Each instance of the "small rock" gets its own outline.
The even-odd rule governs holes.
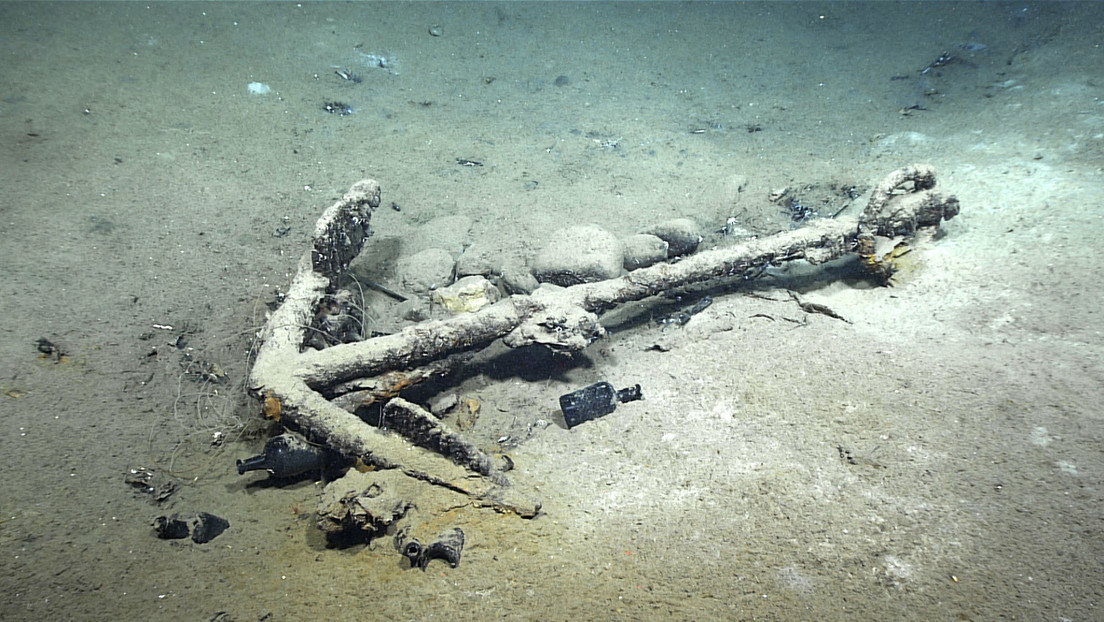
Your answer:
[[[187,522],[179,518],[178,514],[173,514],[171,517],[161,516],[156,517],[153,521],[153,525],[155,532],[160,539],[182,539],[188,537],[190,532],[190,528]]]
[[[429,402],[429,408],[431,413],[439,418],[457,406],[459,402],[459,398],[456,393],[450,392],[433,398]]]
[[[624,239],[623,266],[626,270],[630,271],[649,266],[667,259],[668,248],[669,244],[655,235],[647,234],[637,234]]]
[[[438,248],[430,248],[410,256],[401,258],[397,263],[397,273],[403,287],[411,291],[424,294],[438,287],[444,286],[452,280],[454,260],[452,256],[448,251]]]
[[[518,266],[508,266],[503,268],[500,276],[502,287],[510,294],[531,294],[540,284],[533,275],[522,267]]]
[[[474,275],[480,275],[488,278],[525,264],[525,254],[523,250],[524,233],[513,232],[520,237],[506,239],[488,238],[473,240],[456,260],[456,275],[460,277]]]
[[[496,272],[495,265],[503,250],[483,241],[473,241],[456,260],[456,275],[460,277],[475,275],[488,276]]]
[[[703,239],[698,226],[694,221],[688,218],[681,218],[662,223],[648,229],[644,233],[655,235],[669,244],[668,251],[668,257],[675,257],[693,253]]]
[[[229,527],[229,522],[225,519],[209,513],[203,512],[197,512],[192,528],[191,535],[192,540],[200,545],[209,542],[222,533]]]
[[[474,312],[499,300],[500,295],[497,289],[490,281],[480,276],[468,276],[447,287],[438,289],[433,292],[433,300],[453,313]]]
[[[158,516],[153,521],[153,527],[158,538],[165,539],[183,539],[191,535],[192,540],[199,545],[209,542],[222,533],[229,527],[229,522],[225,519],[206,512],[198,512],[190,515],[182,515],[175,513],[170,516]]]
[[[563,286],[569,286],[581,283],[601,281],[619,276],[623,261],[623,248],[621,243],[612,233],[593,225],[584,225],[561,229],[553,233],[550,243],[534,259],[532,271],[537,280]]]

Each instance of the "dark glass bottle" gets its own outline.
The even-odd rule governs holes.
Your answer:
[[[614,411],[619,401],[622,403],[642,399],[641,389],[639,384],[617,391],[609,382],[600,382],[564,395],[559,398],[560,405],[567,427],[571,428],[583,422],[601,417]]]
[[[268,440],[262,454],[243,460],[236,461],[239,474],[255,470],[266,470],[273,476],[279,478],[293,477],[314,470],[320,471],[327,466],[327,451],[323,448],[312,445],[297,435],[285,432]]]

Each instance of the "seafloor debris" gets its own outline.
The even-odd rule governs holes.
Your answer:
[[[394,541],[395,548],[405,557],[409,559],[412,567],[419,567],[424,571],[432,559],[441,559],[447,562],[451,568],[456,568],[459,564],[461,555],[465,540],[463,531],[458,527],[454,527],[438,535],[437,539],[426,545],[416,538],[409,537],[406,529],[400,529],[396,534]]]
[[[918,164],[892,172],[876,188],[865,211],[858,217],[819,218],[800,228],[731,246],[684,256],[676,263],[660,263],[614,278],[564,287],[543,286],[527,295],[519,294],[443,320],[425,321],[392,334],[345,342],[313,339],[320,307],[338,296],[347,268],[371,232],[368,221],[381,200],[377,181],[359,181],[316,222],[312,246],[300,260],[296,276],[279,307],[270,315],[250,377],[251,394],[264,401],[266,413],[277,412],[281,424],[302,433],[311,443],[339,453],[369,469],[401,476],[412,483],[466,498],[467,503],[531,517],[538,513],[542,504],[511,485],[500,465],[463,438],[462,434],[400,396],[411,386],[459,367],[475,353],[499,339],[510,348],[538,344],[560,351],[579,351],[605,334],[598,315],[622,303],[640,300],[690,285],[725,278],[754,278],[766,267],[800,259],[816,264],[880,246],[883,240],[902,240],[958,214],[958,200],[936,190],[934,169]],[[375,530],[407,515],[394,509],[402,504],[362,511],[351,501],[363,497],[371,483],[328,496],[320,511],[323,523],[336,530],[354,526]],[[372,423],[356,414],[369,406],[382,406]],[[414,506],[423,506],[409,496],[402,496]],[[451,553],[441,555],[452,564]]]
[[[170,516],[159,516],[154,519],[152,524],[157,537],[163,539],[181,539],[189,537],[197,544],[204,544],[209,542],[229,528],[229,522],[224,518],[205,512],[198,512],[191,514],[183,515],[175,513]]]

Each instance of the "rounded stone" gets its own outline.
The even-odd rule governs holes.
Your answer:
[[[493,284],[482,276],[468,276],[447,287],[438,289],[433,292],[433,301],[453,313],[475,312],[482,308],[499,300],[500,296],[499,292]]]
[[[424,294],[436,288],[445,286],[451,281],[453,272],[454,262],[452,255],[446,250],[438,248],[430,248],[409,256],[401,258],[397,263],[397,273],[403,288],[416,293]]]
[[[693,253],[703,239],[698,226],[691,218],[680,218],[658,224],[644,231],[644,233],[655,235],[669,244],[668,251],[668,257],[675,257]]]
[[[637,234],[624,239],[623,264],[624,269],[630,271],[649,266],[666,260],[669,244],[657,236],[649,234]]]
[[[507,293],[512,294],[531,294],[539,285],[537,279],[529,272],[522,267],[510,265],[505,267],[500,274],[500,283]]]
[[[623,245],[612,233],[593,225],[581,225],[558,230],[551,235],[551,240],[533,261],[532,272],[538,281],[566,286],[615,278],[620,275],[623,261]]]

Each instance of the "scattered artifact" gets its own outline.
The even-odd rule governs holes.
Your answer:
[[[569,429],[581,423],[601,417],[613,412],[618,404],[643,399],[640,384],[620,390],[615,390],[611,384],[603,381],[561,396],[559,402],[566,424]]]
[[[55,362],[60,362],[67,357],[66,353],[58,346],[55,343],[44,337],[40,337],[35,341],[36,349],[40,354],[40,358],[53,360]]]
[[[193,514],[183,515],[175,513],[170,516],[158,516],[153,521],[154,531],[159,539],[181,539],[189,537],[197,544],[203,544],[209,542],[222,533],[229,527],[229,522],[224,518],[205,512],[198,512]]]
[[[158,504],[167,500],[178,490],[179,485],[176,480],[156,470],[143,467],[131,468],[124,478],[124,482],[129,485],[137,492],[146,496],[151,503]]]
[[[239,475],[254,470],[266,470],[275,478],[290,478],[310,472],[322,473],[326,469],[342,462],[341,456],[323,447],[312,445],[297,434],[286,432],[268,440],[261,454],[247,459],[237,461],[237,468]]]
[[[441,559],[447,562],[451,568],[456,568],[459,564],[464,542],[464,532],[457,527],[440,534],[435,541],[426,546],[416,538],[409,538],[405,529],[398,530],[394,540],[394,546],[402,555],[410,560],[412,567],[419,567],[424,571],[432,559]]]
[[[704,296],[692,306],[686,309],[655,318],[655,322],[659,325],[663,326],[672,325],[683,326],[688,323],[693,316],[703,311],[712,304],[712,298],[709,296]]]
[[[598,315],[618,305],[666,293],[689,285],[721,279],[753,279],[767,267],[803,259],[815,265],[853,253],[872,254],[860,263],[873,271],[890,272],[885,256],[874,256],[875,249],[894,246],[915,235],[918,229],[935,227],[959,213],[958,199],[937,190],[933,168],[918,164],[894,171],[876,187],[862,215],[813,219],[803,226],[767,237],[744,240],[732,246],[685,255],[675,262],[663,262],[613,278],[563,287],[544,285],[527,294],[516,294],[474,310],[443,319],[418,323],[396,333],[345,342],[310,343],[321,304],[340,295],[348,266],[370,234],[371,213],[380,205],[380,184],[371,180],[360,181],[322,214],[315,227],[311,248],[301,257],[296,275],[281,304],[269,316],[250,378],[250,393],[264,403],[265,413],[276,413],[282,426],[303,434],[311,446],[326,448],[381,474],[387,472],[426,488],[464,497],[469,504],[530,517],[537,515],[542,503],[512,486],[504,468],[510,461],[494,460],[428,411],[402,398],[403,392],[426,379],[453,371],[497,339],[510,348],[539,344],[564,353],[582,350],[605,334]],[[415,552],[406,541],[400,551],[420,565],[430,553],[458,563],[460,547],[450,544]],[[372,484],[347,491],[319,510],[322,518],[341,499],[363,498]],[[376,421],[356,415],[371,407],[380,412]],[[587,402],[581,399],[567,404],[578,411]],[[593,390],[608,398],[612,385]],[[344,517],[332,524],[340,528]]]

